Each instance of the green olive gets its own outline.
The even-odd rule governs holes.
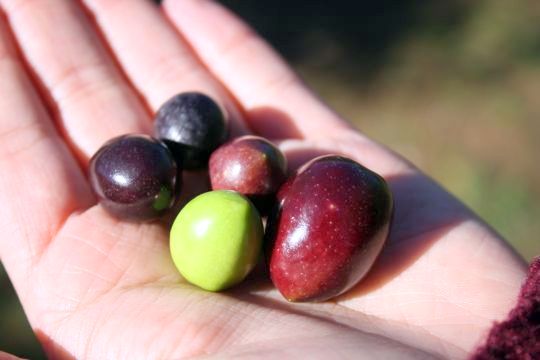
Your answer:
[[[193,199],[180,211],[173,224],[170,235],[170,249],[173,260],[178,270],[186,280],[206,290],[213,291],[219,291],[230,287],[242,281],[253,268],[257,261],[262,248],[263,227],[261,219],[253,204],[245,197],[237,192],[229,191],[211,191],[202,194]]]

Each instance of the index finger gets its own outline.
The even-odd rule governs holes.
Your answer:
[[[57,131],[27,73],[23,62],[20,58],[5,19],[4,13],[0,10],[0,80],[0,159],[0,258],[22,299],[31,286],[28,281],[29,272],[39,260],[54,236],[63,226],[71,214],[80,209],[85,209],[95,202],[85,177],[63,139]]]

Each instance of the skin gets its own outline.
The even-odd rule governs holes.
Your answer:
[[[510,249],[506,242],[459,202],[403,158],[356,131],[312,94],[268,45],[231,14],[213,2],[202,0],[165,1],[161,10],[148,1],[68,0],[27,1],[0,0],[0,5],[7,18],[0,16],[0,172],[0,256],[16,289],[31,324],[48,355],[53,358],[178,358],[198,355],[222,359],[235,356],[287,357],[414,358],[464,358],[482,339],[494,321],[502,319],[513,305],[525,273],[525,262]],[[125,133],[151,131],[151,114],[173,94],[189,90],[203,91],[219,101],[232,117],[232,135],[245,134],[248,129],[280,141],[292,167],[320,153],[343,153],[387,178],[395,200],[394,220],[387,246],[367,278],[358,286],[333,302],[300,306],[286,303],[263,277],[255,277],[229,293],[209,294],[188,284],[178,275],[168,254],[167,224],[135,224],[116,221],[97,205],[84,173],[90,156],[109,138]],[[264,109],[285,115],[294,128],[277,127],[260,115]],[[190,175],[185,186],[186,195],[200,191],[201,180]],[[86,5],[94,20],[85,19],[80,3]],[[10,33],[12,31],[20,51],[16,51]],[[23,53],[27,67],[18,56]]]

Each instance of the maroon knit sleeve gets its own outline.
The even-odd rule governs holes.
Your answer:
[[[493,359],[524,360],[535,360],[540,359],[540,257],[537,257],[532,263],[529,270],[529,274],[521,290],[516,307],[510,312],[507,319],[503,322],[497,323],[493,326],[484,345],[479,348],[471,358],[473,360],[489,360]]]

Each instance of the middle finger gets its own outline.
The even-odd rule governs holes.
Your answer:
[[[158,7],[149,0],[83,0],[93,14],[97,23],[131,81],[146,100],[152,111],[156,111],[161,104],[176,93],[184,91],[199,91],[210,95],[224,107],[229,115],[233,134],[238,135],[247,132],[247,127],[243,121],[243,117],[235,102],[225,89],[200,62],[191,49],[179,36],[172,26],[168,23]]]

